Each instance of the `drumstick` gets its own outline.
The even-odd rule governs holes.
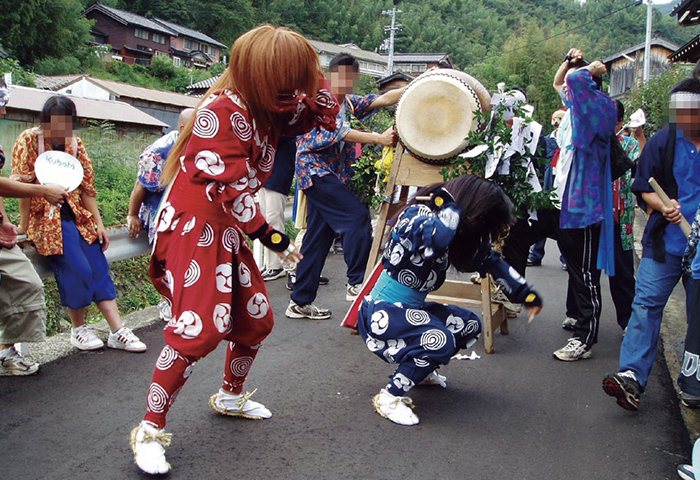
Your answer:
[[[669,197],[653,177],[650,177],[648,181],[651,186],[660,198],[664,206],[668,207],[675,208],[675,206],[671,201]],[[682,215],[681,220],[679,225],[686,237],[690,237],[691,229],[689,222]]]

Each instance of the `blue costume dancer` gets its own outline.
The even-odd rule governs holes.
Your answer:
[[[524,279],[491,249],[490,240],[499,238],[513,221],[512,205],[499,186],[469,174],[449,182],[432,186],[418,192],[418,196],[431,194],[428,204],[411,204],[399,215],[382,259],[383,270],[372,291],[364,299],[358,312],[358,329],[369,350],[387,362],[399,365],[390,382],[373,400],[376,411],[393,422],[404,425],[418,424],[418,418],[412,411],[412,400],[404,395],[414,386],[424,381],[445,385],[445,378],[437,373],[436,369],[448,363],[455,353],[474,344],[483,329],[477,315],[464,308],[425,301],[428,293],[440,287],[445,280],[448,267],[452,264],[458,271],[478,271],[483,274],[491,273],[511,300],[525,305],[533,314],[539,313],[542,303],[540,297],[527,284]]]

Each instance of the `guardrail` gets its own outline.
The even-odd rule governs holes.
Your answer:
[[[105,255],[109,263],[111,263],[141,255],[150,253],[151,247],[148,242],[148,235],[146,229],[142,230],[137,238],[133,239],[129,237],[129,232],[127,226],[116,226],[107,228],[110,243]],[[47,258],[37,253],[33,243],[24,236],[20,236],[18,240],[18,244],[22,250],[32,262],[40,277],[44,278],[54,275]]]
[[[151,247],[148,242],[148,234],[147,229],[143,229],[135,239],[130,238],[127,226],[114,226],[107,228],[110,244],[105,254],[108,261],[110,263],[150,253]],[[31,261],[41,278],[45,278],[54,275],[49,262],[44,256],[38,254],[32,242],[25,235],[18,236],[18,245]],[[263,246],[257,241],[255,241],[254,256],[259,266],[262,265],[262,258]],[[291,220],[292,216],[292,204],[289,200],[285,210],[285,220]]]

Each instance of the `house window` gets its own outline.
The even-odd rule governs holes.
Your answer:
[[[155,56],[157,57],[159,57],[164,56],[162,57],[168,56],[168,53],[161,51],[155,51]]]
[[[164,44],[166,43],[166,39],[164,35],[153,33],[152,39],[154,43]]]
[[[138,29],[135,29],[135,36],[138,38],[148,40],[149,38],[149,32],[145,30],[136,28]]]
[[[423,72],[427,70],[427,64],[411,64],[411,72]]]
[[[188,50],[197,50],[198,48],[198,43],[191,40],[192,39],[185,38],[184,41],[184,48]]]
[[[179,57],[173,57],[173,65],[176,67],[181,67],[182,65],[182,59]]]

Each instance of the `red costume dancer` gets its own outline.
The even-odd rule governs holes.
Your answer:
[[[287,29],[261,26],[241,36],[234,44],[228,69],[205,97],[171,153],[163,173],[165,181],[174,177],[172,188],[159,213],[156,239],[149,274],[158,291],[171,303],[172,316],[165,330],[166,343],[156,364],[148,394],[147,412],[142,423],[132,431],[131,441],[136,463],[147,474],[164,474],[170,470],[163,449],[170,443],[170,434],[163,433],[167,413],[198,360],[213,351],[223,339],[228,341],[222,389],[209,399],[211,407],[221,414],[257,419],[270,418],[269,410],[243,393],[243,384],[261,343],[272,330],[273,317],[264,282],[242,234],[255,238],[287,260],[297,261],[300,257],[286,235],[271,228],[256,207],[253,196],[271,173],[278,137],[300,135],[318,125],[333,130],[338,107],[331,93],[318,87],[320,69],[314,48],[301,36]]]

